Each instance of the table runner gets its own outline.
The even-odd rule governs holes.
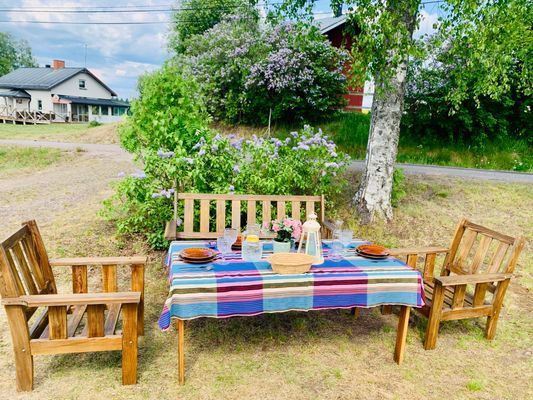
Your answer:
[[[356,241],[350,245],[351,250],[348,256],[339,261],[328,259],[329,241],[324,241],[325,263],[311,267],[310,272],[303,274],[280,275],[273,272],[269,263],[264,260],[257,262],[247,262],[242,260],[239,253],[235,253],[230,259],[230,263],[225,265],[214,262],[207,264],[187,264],[180,260],[177,254],[180,250],[189,247],[213,247],[213,242],[205,241],[181,241],[171,243],[167,257],[169,272],[170,291],[159,320],[159,327],[164,330],[169,328],[172,317],[188,320],[202,317],[225,318],[236,316],[250,316],[266,313],[361,307],[371,307],[388,304],[420,307],[424,305],[423,281],[420,273],[399,260],[391,257],[381,260],[371,260],[358,256],[353,249],[359,245],[368,242]],[[271,253],[271,243],[266,242],[264,246],[265,254]]]

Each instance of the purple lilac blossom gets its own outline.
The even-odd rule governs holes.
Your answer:
[[[141,171],[139,170],[131,174],[131,176],[137,179],[141,179],[141,180],[146,178],[146,175],[144,171]]]
[[[166,152],[161,149],[159,150],[158,150],[157,154],[159,157],[164,159],[173,157],[175,153],[172,151],[170,151]]]

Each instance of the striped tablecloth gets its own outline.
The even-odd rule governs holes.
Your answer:
[[[413,307],[420,307],[424,305],[423,281],[420,273],[393,257],[382,260],[371,260],[357,256],[353,249],[359,245],[367,242],[357,241],[352,243],[350,255],[339,261],[332,261],[327,256],[330,242],[325,241],[324,246],[325,260],[323,264],[315,266],[306,274],[282,275],[274,273],[268,261],[246,262],[240,258],[240,253],[233,253],[228,264],[224,265],[215,261],[208,264],[186,264],[178,258],[178,251],[188,247],[213,247],[217,242],[203,241],[180,241],[171,243],[166,261],[169,268],[170,291],[159,320],[159,327],[164,330],[169,328],[172,317],[186,320],[202,317],[224,318],[236,316],[250,316],[266,313],[360,307],[372,307],[382,305],[405,305]],[[272,252],[272,243],[264,242],[264,257]]]

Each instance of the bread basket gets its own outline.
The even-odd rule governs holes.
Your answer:
[[[315,257],[306,254],[300,253],[275,253],[267,258],[267,261],[271,264],[273,271],[279,274],[299,274],[303,273],[308,272],[311,268],[312,263],[316,261]]]

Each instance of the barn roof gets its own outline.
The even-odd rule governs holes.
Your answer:
[[[330,17],[318,19],[316,21],[320,30],[322,34],[324,34],[339,26],[343,25],[346,21],[347,18],[345,14],[337,17]]]

